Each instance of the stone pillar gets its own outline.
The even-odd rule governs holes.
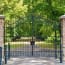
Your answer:
[[[61,23],[61,34],[62,38],[61,36],[62,42],[63,46],[62,44],[63,50],[63,56],[64,54],[63,60],[65,60],[65,15],[63,15],[60,17]]]
[[[2,15],[0,15],[0,65],[1,65],[4,58],[4,16]]]

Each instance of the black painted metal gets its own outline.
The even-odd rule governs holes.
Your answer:
[[[32,55],[33,57],[33,51],[34,53],[33,49],[34,51],[33,47],[34,47],[32,44]]]
[[[62,44],[60,43],[60,63],[62,63],[63,62],[63,52],[62,52]],[[60,41],[61,42],[61,41]]]
[[[2,47],[0,47],[0,65],[2,65]]]
[[[11,41],[7,41],[8,45],[5,44],[4,48],[5,47],[5,63],[7,63],[7,58],[10,59],[10,57],[19,57],[19,56],[23,57],[23,56],[25,57],[28,56],[28,57],[40,57],[41,56],[41,57],[55,57],[57,60],[58,56],[56,56],[60,54],[60,62],[62,62],[62,46],[61,43],[60,43],[60,48],[57,48],[59,46],[57,45],[57,33],[56,30],[54,30],[55,31],[55,36],[54,37],[52,36],[52,38],[54,38],[54,42],[51,42],[54,43],[54,46],[53,47],[51,46],[53,49],[47,48],[47,46],[49,46],[49,44],[48,45],[44,46],[44,49],[42,43],[40,43],[41,42],[43,41],[39,38],[38,39],[33,39],[36,38],[36,32],[34,32],[35,29],[34,29],[34,26],[33,23],[32,23],[31,27],[32,27],[32,31],[30,30],[31,33],[32,35],[30,36],[30,40],[29,37],[27,37],[28,38],[28,40],[25,40],[23,38],[25,38],[25,36],[20,36],[23,37],[22,39],[17,41],[17,39],[19,39],[19,37],[16,36],[16,41],[15,40],[13,41],[12,39]],[[8,36],[5,35],[5,38],[8,38]],[[40,44],[36,44],[36,42],[39,42]],[[61,36],[59,37],[60,38],[60,42],[61,42]],[[10,45],[13,42],[13,45],[12,46]],[[23,48],[21,43],[25,43],[23,44]],[[14,38],[14,37],[11,37],[11,38]],[[17,43],[17,45],[14,44]],[[25,24],[27,24],[26,22]],[[40,24],[39,22],[38,24]],[[28,45],[26,43],[28,43]],[[49,24],[47,25],[48,26]],[[15,29],[15,27],[14,28]],[[8,50],[7,49],[8,48]],[[42,23],[43,24],[43,23]],[[7,28],[7,27],[6,27]],[[61,34],[61,33],[60,33]],[[10,36],[9,36],[10,37]],[[6,42],[5,42],[6,43]],[[11,47],[10,47],[11,46]],[[54,48],[53,47],[54,47]]]
[[[55,49],[55,57],[57,60],[57,40],[56,33],[56,29],[55,32],[55,43],[54,41]]]
[[[5,60],[5,65],[7,63],[7,59],[10,59],[10,57],[55,57],[55,59],[59,58],[58,59],[60,58],[60,63],[62,63],[63,59],[62,61],[63,57],[62,59],[63,55],[62,57],[63,53],[62,50],[61,35],[61,31],[60,29],[60,34],[59,39],[60,37],[60,42],[58,42],[57,37],[57,31],[56,27],[57,27],[55,20],[54,22],[55,24],[54,25],[52,24],[53,20],[50,24],[53,25],[53,31],[54,29],[55,36],[52,36],[53,40],[54,39],[52,43],[54,44],[52,46],[51,44],[51,48],[46,48],[49,46],[50,47],[50,44],[44,45],[43,47],[42,40],[38,35],[37,37],[37,33],[35,31],[35,24],[36,24],[40,24],[38,25],[42,24],[43,26],[45,22],[47,25],[45,26],[49,27],[49,22],[50,21],[43,20],[43,22],[39,20],[38,20],[37,23],[36,22],[36,21],[34,21],[35,18],[34,11],[32,11],[28,14],[32,14],[30,16],[31,21],[30,19],[30,22],[25,21],[27,22],[23,21],[25,20],[21,20],[20,24],[21,24],[25,25],[23,24],[27,25],[27,23],[31,23],[30,28],[33,30],[28,30],[32,33],[30,34],[32,35],[26,36],[26,33],[24,36],[21,32],[22,35],[20,36],[21,35],[16,35],[15,36],[14,31],[12,36],[6,36],[8,35],[4,34],[5,35],[5,39],[11,38],[10,42],[8,39],[8,41],[4,40],[5,41],[4,44],[5,42],[4,46],[4,50]],[[10,26],[11,23],[6,24],[8,25],[3,25],[5,26],[4,28],[4,32],[8,33],[7,32],[9,31],[5,31],[5,28],[7,29],[9,25]],[[14,25],[12,28],[8,29],[10,30],[10,33],[12,33],[11,31],[13,27],[13,29],[16,29],[15,26],[15,22],[13,23]],[[38,17],[40,17],[42,16],[38,16],[37,18],[37,15],[36,15],[36,19],[38,18],[39,19],[41,19]],[[33,4],[33,0],[32,0],[31,4],[33,8],[34,8],[32,4]],[[27,40],[22,39],[25,38],[26,37],[27,37]],[[28,5],[29,9],[28,11],[30,11],[30,5],[29,7]],[[18,29],[19,31],[20,25],[17,26],[19,27]],[[21,27],[21,30],[25,28]],[[57,42],[61,44],[57,45]],[[39,42],[39,44],[35,44],[38,42]],[[61,26],[58,28],[61,29]],[[44,41],[45,41],[44,37],[43,40]],[[34,39],[35,36],[36,39]],[[8,45],[5,44],[8,43]],[[44,18],[44,16],[42,17],[43,18]],[[53,16],[52,18],[54,19]],[[21,39],[22,36],[23,38]],[[40,34],[42,34],[41,32]],[[29,38],[30,36],[30,40]],[[48,41],[47,43],[49,43]],[[23,23],[24,22],[26,23]],[[47,30],[46,31],[47,33]],[[24,32],[25,34],[25,31]]]
[[[5,64],[7,64],[7,56],[8,58],[7,53],[7,45],[5,45],[4,48],[5,48],[4,52],[5,58]]]
[[[45,23],[48,25],[45,25],[49,28],[49,23],[48,22],[36,22],[38,23],[34,22],[34,17],[35,16],[31,15],[32,17],[32,21],[30,23],[30,25],[29,25],[32,30],[28,30],[30,31],[30,35],[26,36],[28,35],[23,35],[21,32],[22,35],[21,36],[19,35],[15,36],[13,32],[13,35],[11,36],[7,36],[5,33],[5,42],[4,48],[5,52],[4,55],[5,53],[5,64],[6,64],[8,59],[10,59],[10,57],[55,57],[57,59],[58,58],[59,59],[60,57],[60,61],[62,64],[62,51],[61,36],[61,29],[60,31],[59,35],[60,33],[59,39],[60,37],[60,42],[58,42],[58,40],[56,39],[58,39],[57,35],[57,31],[56,26],[57,28],[56,22],[55,24],[53,28],[53,29],[55,36],[51,36],[52,39],[55,39],[50,43],[54,44],[50,46],[50,44],[44,45],[43,47],[43,43],[45,43],[45,39],[43,37],[43,39],[36,35],[38,34],[35,32],[37,29],[38,25],[42,24],[43,26]],[[27,25],[28,22],[22,23],[24,22],[20,23],[21,24],[25,25],[23,24]],[[20,25],[18,25],[19,28],[25,30],[24,29],[24,27],[22,27],[20,28]],[[5,25],[6,30],[8,27],[8,25]],[[7,42],[6,38],[7,39],[10,38],[11,38],[10,42],[9,39]],[[36,26],[36,30],[35,28],[35,24],[39,24]],[[14,25],[13,28],[13,29],[16,29]],[[60,45],[57,45],[57,43],[60,43]],[[10,32],[12,29],[12,28],[10,28]],[[50,24],[53,25],[52,22]],[[49,43],[48,40],[47,43]],[[59,29],[61,28],[60,26]],[[44,27],[43,29],[45,29]],[[7,31],[6,33],[8,33]],[[25,34],[25,31],[24,32]],[[25,39],[26,38],[28,39]],[[38,43],[40,44],[37,44]]]
[[[35,41],[32,41],[30,42],[32,46],[35,45]]]
[[[10,59],[10,43],[8,43],[8,59]]]
[[[32,57],[33,55],[34,49],[35,41],[31,41],[30,44],[31,42],[32,52]]]
[[[34,44],[34,20],[33,11],[31,17],[32,19],[32,39],[31,43],[32,47],[32,57],[33,55],[34,50],[33,52],[33,50],[35,42]]]
[[[59,55],[60,54],[60,63],[62,63],[62,44],[61,44],[61,34],[59,38],[60,38],[60,48],[59,49],[57,48],[57,33],[55,29],[55,36],[54,36],[54,49],[51,49],[50,48],[48,49],[48,48],[46,48],[46,45],[45,48],[42,48],[42,44],[40,43],[39,45],[36,44],[37,41],[39,41],[39,39],[37,39],[37,41],[34,39],[35,36],[34,35],[35,32],[34,32],[34,28],[32,28],[33,30],[32,31],[30,31],[32,33],[31,39],[28,39],[28,40],[16,41],[16,43],[18,43],[18,47],[15,45],[15,40],[14,41],[11,41],[9,42],[8,40],[8,45],[3,46],[5,47],[5,65],[7,63],[7,58],[10,59],[10,57],[19,57],[19,56],[23,57],[24,55],[25,57],[28,56],[28,57],[40,57],[41,56],[41,57],[55,57],[57,59],[58,57],[57,55]],[[21,47],[21,44],[19,44],[19,43],[22,43],[22,42],[25,43],[23,46],[23,47]],[[10,45],[10,42],[13,42],[13,46],[12,47],[10,47],[11,45]],[[8,38],[6,35],[5,36],[7,38]],[[32,25],[32,27],[35,25]],[[40,40],[40,42],[43,42]],[[60,34],[62,33],[60,32]],[[28,45],[26,43],[28,43]],[[9,49],[7,50],[7,48]],[[41,44],[41,47],[40,47]],[[14,47],[12,48],[12,47]],[[26,24],[26,23],[25,23]],[[21,37],[22,37],[22,36]],[[24,37],[24,36],[23,36]],[[13,37],[12,37],[13,38]],[[48,45],[49,46],[49,45]],[[52,47],[52,46],[51,46]]]
[[[60,36],[60,63],[64,62],[63,61],[63,53],[62,44],[62,40],[61,29],[61,21],[59,25],[60,29],[59,28]]]

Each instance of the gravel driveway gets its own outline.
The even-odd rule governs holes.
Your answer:
[[[7,62],[9,63],[5,65],[65,65],[64,61],[63,63],[59,63],[57,59],[56,61],[54,58],[48,58],[44,57],[46,58],[38,57],[28,57],[30,58],[26,57],[21,57],[23,58],[19,57],[21,58],[12,58]]]

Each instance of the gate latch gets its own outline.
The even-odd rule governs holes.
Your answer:
[[[35,45],[35,41],[31,41],[31,43],[30,41],[31,45]]]

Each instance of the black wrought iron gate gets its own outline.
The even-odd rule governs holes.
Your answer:
[[[10,22],[5,23],[5,43],[4,47],[5,53],[5,63],[7,63],[7,59],[8,59],[12,57],[54,57],[59,59],[60,57],[60,62],[62,62],[62,51],[61,36],[61,24],[57,22],[52,20],[51,22],[51,20],[46,18],[45,20],[45,17],[40,15],[36,15],[32,12],[31,11],[30,16],[22,17],[19,18],[19,20],[17,20]]]
[[[33,22],[24,22],[20,21],[18,22],[17,20],[16,24],[14,23],[5,24],[5,46],[4,44],[5,50],[5,63],[7,60],[8,59],[12,57],[51,57],[60,58],[60,62],[62,62],[62,53],[61,40],[60,29],[61,29],[59,26],[59,31],[57,31],[56,26],[58,29],[58,25],[57,27],[56,24],[53,26],[52,27],[53,23],[45,22],[47,21],[43,22],[39,23],[40,22],[31,23]],[[52,33],[50,32],[53,32],[53,35],[51,35]],[[51,24],[51,28],[50,26]],[[23,33],[22,31],[23,29]]]

